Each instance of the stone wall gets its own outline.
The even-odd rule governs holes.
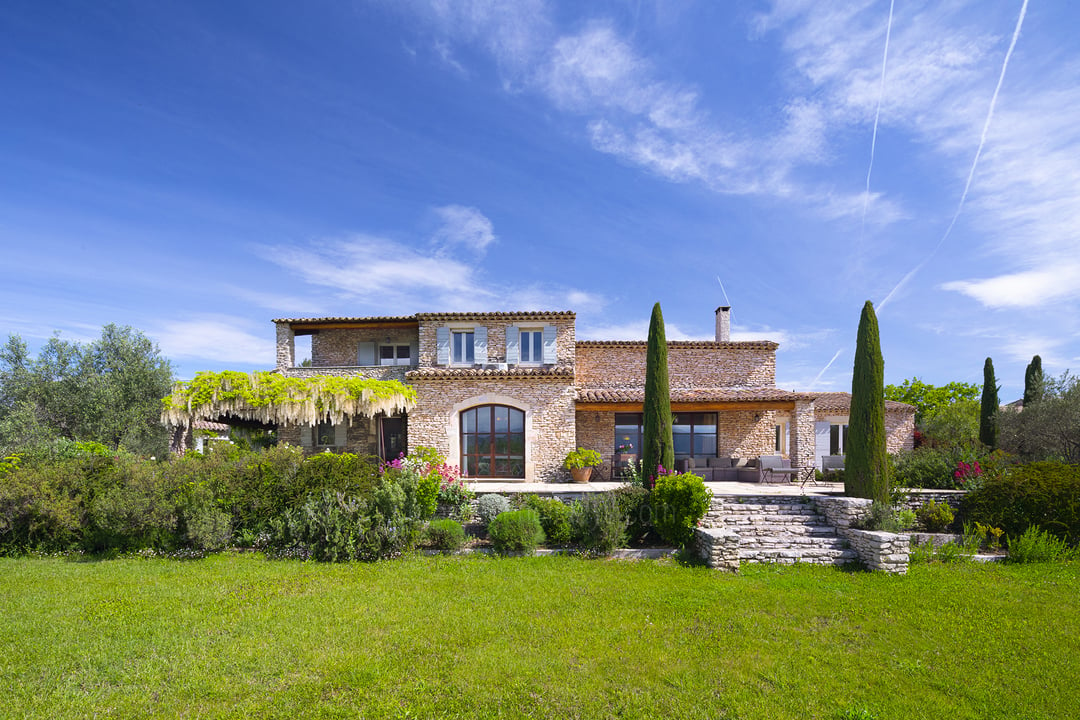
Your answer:
[[[317,330],[311,337],[312,366],[317,368],[322,367],[344,367],[357,366],[359,362],[359,343],[364,342],[376,343],[376,347],[382,345],[409,345],[411,349],[411,364],[416,366],[417,362],[415,355],[418,344],[418,332],[416,328],[402,327],[366,327],[364,328],[332,329]],[[378,363],[377,354],[374,362]]]
[[[747,410],[743,411],[718,411],[717,443],[718,457],[754,458],[774,453],[776,411],[762,411]]]
[[[346,438],[345,445],[334,448],[332,452],[351,453],[359,455],[378,455],[378,449],[377,444],[378,440],[374,418],[355,417],[351,425],[345,422]],[[311,431],[311,425],[299,425],[285,424],[278,427],[278,438],[280,442],[296,446],[304,446],[301,436],[301,430]],[[304,447],[308,454],[324,451],[325,448]]]
[[[671,388],[775,387],[775,344],[767,342],[668,342],[669,384]],[[641,388],[644,384],[647,344],[643,342],[594,342],[584,341],[577,344],[576,380],[580,387],[599,388]]]
[[[727,529],[715,528],[697,528],[695,532],[694,545],[699,557],[703,560],[708,567],[732,572],[738,572],[740,564],[740,537],[738,533]]]
[[[959,509],[961,501],[966,493],[962,490],[916,489],[907,490],[908,496],[904,503],[907,507],[913,510],[917,510],[927,501],[932,500],[936,503],[948,503],[954,511]]]
[[[376,366],[360,367],[354,366],[352,367],[324,367],[320,368],[310,367],[298,367],[285,370],[284,374],[293,377],[335,376],[340,377],[361,377],[379,380],[397,380],[406,384],[406,374],[411,368],[407,366]]]
[[[819,511],[836,530],[839,535],[845,538],[858,553],[861,562],[870,570],[880,570],[896,574],[906,574],[909,561],[909,549],[910,543],[908,534],[897,534],[874,531],[860,530],[851,527],[868,515],[872,503],[870,499],[842,497],[816,497],[815,501]]]
[[[594,475],[601,479],[610,479],[612,468],[611,463],[614,450],[614,413],[595,411],[578,411],[576,415],[576,446],[594,450],[601,454],[604,462],[602,466],[594,470]]]
[[[885,419],[886,442],[887,452],[895,454],[905,450],[912,450],[914,446],[914,413],[886,412]]]
[[[449,465],[460,465],[460,411],[480,405],[503,404],[525,411],[526,453],[526,482],[555,482],[568,479],[570,474],[561,467],[564,457],[576,447],[573,384],[563,378],[525,378],[448,376],[444,378],[423,378],[412,382],[417,392],[417,406],[409,415],[409,451],[413,452],[419,445],[429,446],[446,455]]]

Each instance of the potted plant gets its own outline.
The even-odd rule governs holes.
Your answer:
[[[572,477],[575,483],[582,483],[588,482],[590,476],[593,468],[602,464],[602,459],[599,453],[593,450],[585,449],[580,447],[569,453],[564,460],[563,466],[570,471]]]

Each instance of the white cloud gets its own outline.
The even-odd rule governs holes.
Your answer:
[[[962,293],[991,308],[1017,307],[1035,307],[1080,297],[1080,264],[1069,264],[997,276],[982,280],[968,280],[947,282],[942,285],[943,289]]]
[[[264,325],[254,330],[249,320],[225,315],[207,315],[187,320],[166,321],[155,331],[148,334],[155,338],[164,356],[172,358],[195,358],[230,363],[260,364],[270,368],[276,363],[275,347],[271,334]]]
[[[461,305],[462,298],[481,303],[491,295],[476,282],[474,265],[434,254],[425,254],[403,244],[370,235],[356,234],[340,240],[319,240],[303,245],[279,246],[265,249],[263,258],[294,272],[305,282],[338,291],[346,299],[352,299],[380,308],[395,308],[394,314],[414,311],[430,307],[424,300],[429,299],[442,307],[454,309]]]
[[[434,239],[437,245],[448,246],[457,245],[466,247],[476,252],[481,253],[496,240],[491,221],[476,208],[457,205],[449,205],[434,209],[444,224],[435,232]]]

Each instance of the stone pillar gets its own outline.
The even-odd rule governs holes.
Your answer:
[[[276,325],[276,364],[277,370],[282,371],[294,367],[295,363],[295,338],[294,333],[289,323],[279,322]]]
[[[797,468],[803,468],[814,467],[815,442],[814,421],[814,401],[796,401],[794,410],[791,417],[789,453],[792,467]]]

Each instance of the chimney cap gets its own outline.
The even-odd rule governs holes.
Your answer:
[[[722,305],[718,307],[717,307],[715,311],[716,312],[724,311],[728,311],[732,308],[731,307],[730,305]]]

